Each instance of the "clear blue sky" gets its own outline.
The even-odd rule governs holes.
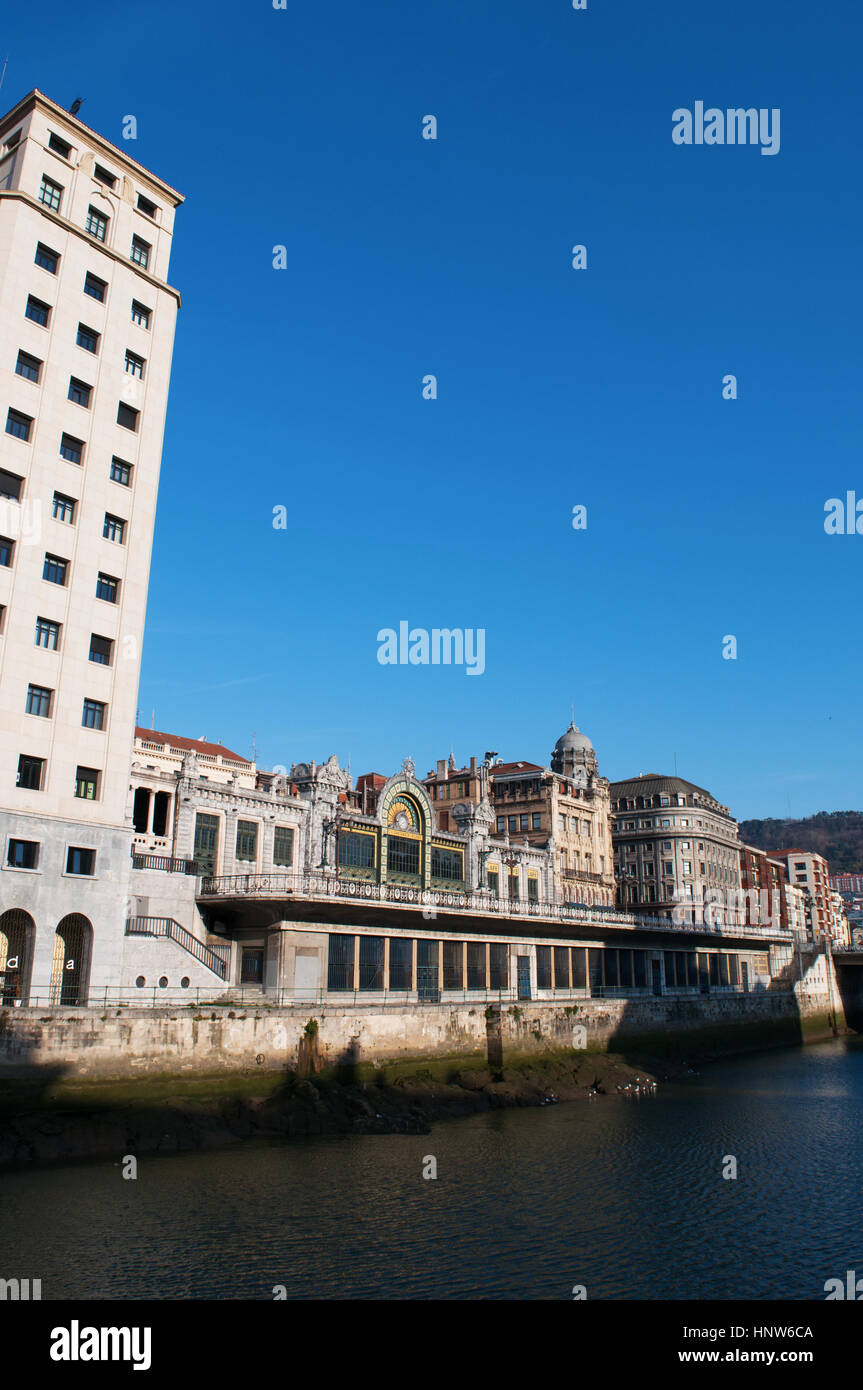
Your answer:
[[[183,191],[170,278],[182,292],[156,532],[140,704],[143,722],[251,752],[253,731],[262,765],[350,754],[353,772],[394,770],[410,754],[422,773],[453,746],[458,763],[486,750],[545,763],[573,705],[608,777],[674,770],[709,788],[741,818],[861,806],[860,612],[863,537],[824,535],[824,500],[863,488],[861,457],[861,229],[859,67],[863,22],[859,0],[729,0],[720,7],[683,0],[595,0],[580,14],[565,0],[326,0],[195,5],[51,3],[6,14],[4,110],[34,85],[64,104],[84,95],[83,119],[118,143],[124,114],[139,118],[134,156]],[[770,158],[754,147],[676,147],[671,139],[673,109],[705,105],[781,108],[781,152]],[[485,628],[487,670],[379,665],[376,633],[403,618],[413,626]],[[570,268],[572,244],[588,245],[588,270]],[[722,401],[723,374],[738,375],[739,400]],[[421,399],[423,374],[437,374],[439,400]],[[438,117],[437,142],[419,138],[423,115]],[[722,635],[737,635],[738,660],[721,659]],[[572,531],[574,504],[588,506],[588,530]],[[272,270],[274,244],[288,246],[288,270]],[[272,529],[274,505],[288,506],[288,530]]]

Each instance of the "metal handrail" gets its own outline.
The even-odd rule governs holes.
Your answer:
[[[221,954],[201,941],[195,935],[172,918],[166,917],[133,917],[126,920],[125,935],[163,936],[172,940],[224,981],[227,973],[227,962]]]

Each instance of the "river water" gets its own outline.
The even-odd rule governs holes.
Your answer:
[[[702,1074],[642,1098],[606,1097],[543,1108],[503,1111],[437,1124],[430,1135],[320,1138],[239,1144],[229,1149],[140,1159],[137,1180],[123,1180],[121,1166],[102,1162],[2,1175],[2,1276],[42,1279],[42,1298],[272,1299],[275,1286],[284,1286],[288,1298],[571,1299],[574,1286],[584,1285],[589,1299],[823,1299],[825,1280],[863,1269],[863,1040],[841,1041],[772,1052],[705,1068]],[[737,1159],[737,1179],[721,1176],[728,1155]],[[437,1179],[423,1178],[429,1155],[436,1159]]]

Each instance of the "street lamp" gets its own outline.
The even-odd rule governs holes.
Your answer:
[[[327,854],[330,833],[335,832],[336,838],[336,860],[338,852],[338,833],[340,822],[340,813],[338,809],[333,817],[324,817],[321,823],[322,833],[322,856],[318,868],[324,869],[329,867]]]

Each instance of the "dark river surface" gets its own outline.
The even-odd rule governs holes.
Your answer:
[[[543,1108],[501,1111],[435,1125],[430,1135],[321,1138],[239,1144],[229,1149],[141,1159],[134,1182],[109,1161],[1,1175],[2,1277],[42,1278],[42,1299],[271,1299],[278,1284],[293,1298],[572,1299],[574,1285],[585,1285],[588,1299],[824,1299],[824,1281],[863,1268],[863,1040],[838,1041],[711,1065],[698,1076],[643,1098],[605,1097]],[[738,1178],[722,1179],[723,1157],[737,1158]],[[425,1157],[437,1159],[437,1179],[422,1178]]]

